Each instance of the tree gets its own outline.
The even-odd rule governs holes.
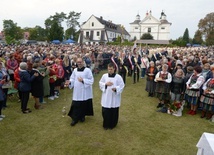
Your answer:
[[[54,33],[52,30],[54,29],[56,29],[56,22],[58,25],[58,30],[63,30],[62,23],[64,21],[66,21],[67,28],[65,32],[65,38],[67,39],[71,38],[72,35],[73,37],[73,39],[76,40],[78,39],[77,35],[79,34],[77,30],[77,27],[79,27],[79,23],[78,20],[80,17],[81,13],[77,13],[73,11],[69,13],[67,17],[64,12],[58,13],[54,14],[56,15],[51,16],[45,20],[46,32],[47,30],[48,37],[50,41],[51,39],[52,41],[53,35],[56,40],[56,36],[54,35],[53,34]],[[63,36],[59,36],[58,38],[63,38]],[[63,32],[57,32],[60,34]],[[52,31],[52,33],[51,35],[50,32],[50,31]],[[53,25],[55,27],[53,28],[52,27]],[[63,33],[64,35],[64,30]]]
[[[202,44],[203,43],[202,34],[200,30],[197,30],[195,33],[193,40],[193,44]]]
[[[189,33],[188,28],[186,28],[184,34],[183,35],[183,39],[182,37],[183,41],[185,41],[187,43],[189,43],[190,39],[189,41]]]
[[[64,35],[63,27],[59,26],[57,22],[55,21],[52,25],[50,29],[48,38],[52,41],[53,40],[58,40],[62,41],[63,39],[63,33]]]
[[[23,38],[23,29],[22,31],[21,27],[17,26],[17,23],[15,23],[11,20],[3,20],[3,29],[6,39],[6,41],[8,44],[15,43],[15,41],[19,40]]]
[[[62,26],[62,22],[66,19],[66,14],[63,12],[59,13],[54,14],[56,15],[51,16],[45,20],[46,33],[48,37],[48,40],[51,41],[55,39],[62,41],[63,39],[64,31]]]
[[[214,31],[213,31],[209,32],[209,34],[207,36],[206,41],[206,45],[211,46],[209,45],[214,45]]]
[[[77,40],[78,40],[79,31],[78,33],[77,28],[81,27],[80,26],[79,22],[78,21],[80,17],[81,13],[82,12],[78,13],[77,13],[73,11],[71,12],[69,12],[69,13],[66,19],[67,19],[66,24],[67,24],[67,28],[68,28],[66,31],[65,35],[67,39],[72,38],[70,39]],[[73,36],[73,38],[70,37]]]
[[[182,47],[186,46],[186,43],[183,39],[183,37],[180,37],[171,43],[174,45],[176,45]]]
[[[214,12],[207,14],[205,18],[201,19],[199,22],[198,27],[206,41],[207,42],[208,42],[210,46],[210,43],[213,41],[209,39],[211,39],[214,38],[213,34],[214,30]]]
[[[153,36],[149,33],[144,33],[141,37],[141,39],[144,39],[153,40]]]

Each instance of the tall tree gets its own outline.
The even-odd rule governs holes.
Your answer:
[[[66,19],[68,20],[66,22],[67,26],[68,30],[67,28],[65,35],[67,40],[69,38],[76,40],[77,41],[79,33],[78,34],[77,28],[81,27],[80,26],[79,22],[78,21],[81,15],[81,11],[80,13],[77,13],[73,11],[71,13],[70,11]]]
[[[189,43],[190,39],[189,41],[189,33],[188,28],[186,28],[184,33],[183,36],[183,40],[187,43]]]
[[[54,40],[58,40],[62,41],[63,40],[63,36],[64,32],[63,27],[59,26],[57,22],[55,21],[52,25],[49,32],[50,32],[49,35],[49,37],[50,41]]]
[[[22,31],[21,27],[17,26],[17,23],[14,23],[13,20],[3,20],[3,29],[6,39],[6,41],[8,44],[13,43],[18,40],[22,39],[23,37],[23,29]]]
[[[63,39],[64,31],[62,26],[62,22],[66,19],[66,14],[63,12],[59,13],[54,14],[56,15],[51,16],[45,20],[46,33],[48,37],[49,42],[50,41],[54,39],[57,39],[62,41]],[[56,30],[56,32],[55,32],[52,30]],[[55,36],[58,34],[60,36]]]
[[[207,14],[205,18],[201,19],[199,22],[198,27],[206,41],[207,42],[209,42],[209,44],[213,41],[209,39],[211,39],[214,38],[213,34],[214,30],[214,12]]]
[[[200,30],[197,30],[195,33],[193,40],[193,44],[202,44],[203,43],[202,34]]]
[[[208,46],[213,45],[214,45],[214,31],[210,31],[212,32],[208,32],[210,33],[208,34],[206,39],[206,43]]]
[[[29,40],[32,40],[43,41],[47,40],[47,36],[46,31],[45,29],[39,26],[35,26],[34,28],[25,28],[24,30],[29,32],[30,33]]]

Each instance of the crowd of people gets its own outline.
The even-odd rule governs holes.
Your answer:
[[[157,107],[162,108],[174,102],[181,102],[185,100],[189,109],[188,114],[195,115],[198,109],[201,108],[201,117],[210,119],[214,113],[214,47],[207,47],[161,48],[155,48],[136,46],[132,47],[126,46],[100,45],[51,45],[38,45],[0,46],[0,120],[4,119],[5,115],[1,114],[2,108],[7,108],[7,92],[11,87],[10,80],[14,85],[14,87],[18,90],[19,98],[21,102],[21,109],[24,114],[30,113],[32,110],[28,108],[28,103],[30,92],[35,101],[34,109],[43,109],[42,103],[46,103],[44,99],[54,100],[60,97],[60,89],[66,85],[74,89],[73,100],[69,115],[72,119],[72,127],[79,121],[84,122],[86,115],[93,115],[93,102],[92,104],[93,93],[91,87],[93,83],[93,76],[103,69],[108,69],[111,74],[112,65],[108,66],[109,63],[113,65],[114,73],[118,73],[119,77],[114,75],[115,79],[119,79],[120,76],[124,83],[120,85],[121,89],[115,85],[116,90],[112,88],[113,83],[108,81],[108,83],[102,83],[104,79],[110,79],[105,76],[101,78],[100,85],[102,92],[109,91],[108,87],[116,94],[121,93],[126,82],[126,76],[131,77],[133,84],[137,84],[141,78],[146,80],[146,87],[145,89],[148,93],[148,97],[152,97],[156,96],[159,100]],[[106,100],[102,96],[103,115],[105,122],[103,125],[104,128],[114,128],[116,125],[108,125],[109,113],[113,113],[117,118],[114,118],[117,124],[118,116],[118,107],[120,104],[120,100],[113,106],[109,106]],[[90,107],[88,114],[84,106],[79,106],[85,103],[86,100]],[[88,90],[84,92],[83,88]],[[86,78],[79,77],[79,75],[80,75]],[[111,108],[117,108],[114,110]]]

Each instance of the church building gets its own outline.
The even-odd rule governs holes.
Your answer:
[[[150,33],[153,37],[154,40],[170,40],[170,27],[172,23],[168,22],[166,18],[166,15],[162,10],[161,15],[159,20],[157,19],[153,16],[151,11],[148,13],[147,11],[146,15],[143,20],[140,19],[140,15],[138,14],[134,22],[130,23],[130,30],[129,34],[131,35],[130,39],[133,40],[139,40],[142,36],[142,35],[146,33]]]

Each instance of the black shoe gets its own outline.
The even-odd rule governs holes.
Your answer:
[[[164,104],[158,103],[157,108],[163,107]]]
[[[25,114],[31,113],[31,110],[30,110],[21,111]]]
[[[79,120],[82,122],[86,121],[85,120],[85,117],[84,117]]]
[[[79,122],[77,121],[72,121],[71,124],[71,126],[73,126]]]

